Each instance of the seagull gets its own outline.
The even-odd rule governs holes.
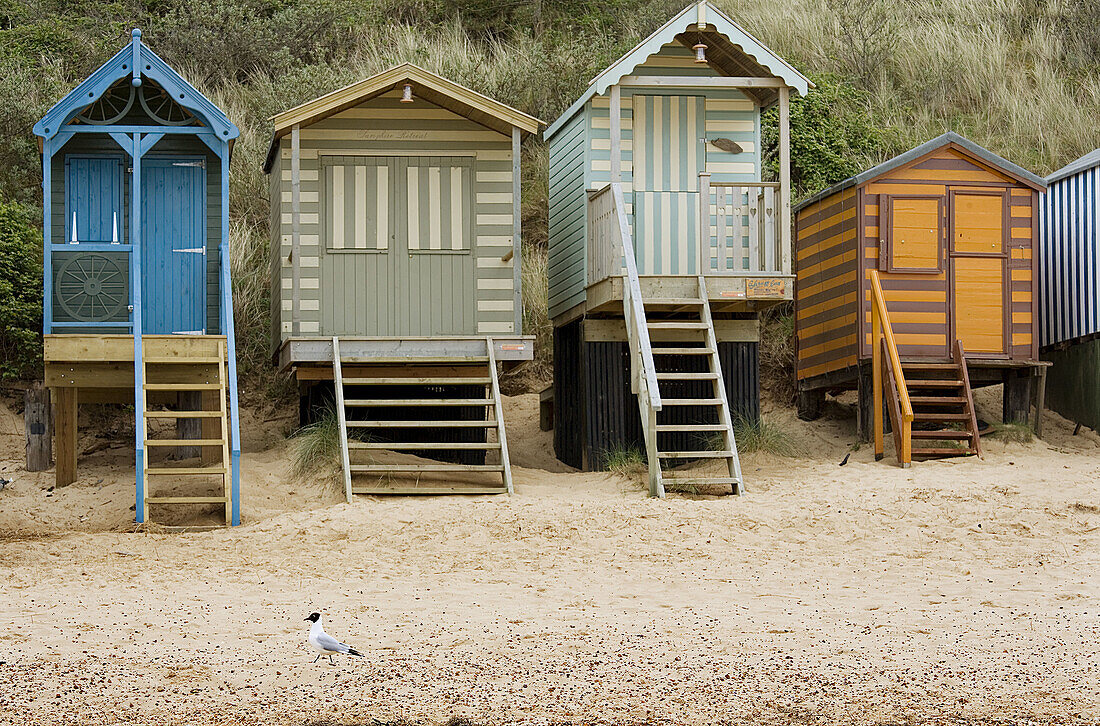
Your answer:
[[[338,641],[324,632],[320,613],[313,612],[304,620],[312,623],[307,641],[319,654],[313,662],[315,663],[324,655],[328,655],[331,664],[336,665],[332,659],[332,654],[337,653],[363,657],[363,654],[346,644]]]

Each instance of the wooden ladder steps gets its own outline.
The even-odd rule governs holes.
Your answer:
[[[701,322],[687,321],[647,321],[647,327],[652,330],[668,330],[691,331],[701,331],[706,329],[706,324]]]
[[[485,419],[487,420],[433,420],[429,421],[421,420],[348,420],[345,425],[349,428],[494,428],[498,425],[496,421]]]
[[[704,300],[693,298],[649,298],[644,300],[645,307],[654,306],[689,306],[700,307],[704,304]]]
[[[226,524],[232,522],[231,461],[229,448],[228,375],[228,343],[223,337],[217,340],[217,356],[212,356],[208,345],[197,355],[181,355],[148,354],[143,346],[141,361],[135,360],[135,380],[140,366],[141,394],[141,414],[138,418],[139,436],[145,450],[139,475],[142,479],[144,495],[144,516],[148,520],[148,505],[203,504],[224,504]],[[161,482],[161,477],[201,477],[220,477],[220,494],[197,496],[166,496],[153,494],[150,489],[151,478]],[[148,392],[201,392],[205,406],[210,399],[216,399],[214,410],[149,410]],[[200,438],[154,438],[149,435],[149,423],[155,420],[201,420],[202,433]],[[153,451],[170,447],[184,447],[202,450],[201,466],[168,466],[151,464],[150,457]],[[158,366],[151,374],[148,366]],[[186,344],[187,336],[180,336]]]
[[[499,442],[368,442],[348,441],[348,448],[362,450],[387,450],[396,452],[410,450],[492,450],[501,448]]]
[[[972,435],[970,431],[954,430],[913,430],[910,436],[914,439],[947,440],[959,440],[970,439]]]
[[[967,403],[967,399],[963,397],[915,396],[910,396],[910,402],[914,405],[959,405]]]
[[[728,458],[733,454],[729,451],[721,451],[703,450],[701,451],[674,451],[658,452],[658,457],[664,459],[694,459],[717,458]]]
[[[441,472],[501,472],[501,466],[494,464],[441,464],[350,464],[350,471],[360,473],[377,473],[381,474],[392,473]]]
[[[706,380],[717,380],[718,377],[716,373],[709,371],[707,372],[658,372],[656,375],[658,381],[662,381],[666,380],[677,381]]]
[[[663,478],[675,481],[688,482],[695,482],[707,484],[716,484],[741,485],[740,479],[734,477],[709,475],[704,473],[694,473],[689,471],[679,472],[672,470],[663,472]]]
[[[445,406],[490,406],[495,403],[492,398],[466,399],[441,399],[346,399],[343,404],[347,407],[422,407]]]
[[[964,413],[948,412],[944,413],[938,412],[914,412],[914,421],[967,421],[970,417],[970,413]]]
[[[907,388],[961,388],[964,382],[959,380],[939,379],[915,379],[913,380],[906,380]]]
[[[663,398],[662,403],[666,406],[713,406],[723,404],[722,398]]]
[[[664,424],[658,423],[656,429],[658,433],[685,432],[691,433],[696,432],[708,432],[725,431],[725,424]]]
[[[652,350],[653,355],[705,355],[709,356],[715,354],[716,350],[709,347],[654,347]]]
[[[513,487],[492,338],[483,338],[484,354],[428,356],[421,352],[405,357],[397,353],[381,358],[341,354],[341,339],[332,338],[334,381],[341,447],[341,462],[347,500],[354,494],[510,493]],[[384,482],[386,475],[407,475],[489,471],[500,476],[500,484],[435,481],[409,486]],[[368,458],[359,464],[351,454],[378,451],[405,452],[427,458],[414,463],[377,463]],[[367,365],[380,363],[401,364],[406,368],[399,372],[379,370],[380,376],[370,377],[368,369],[357,369],[353,376],[343,377],[344,365]],[[388,392],[377,389],[383,386],[420,387],[402,398],[381,398]],[[444,397],[433,396],[440,388],[466,385],[474,390]],[[388,409],[367,419],[356,420],[348,412],[371,408]],[[373,387],[368,397],[346,397],[348,386]],[[438,429],[468,430],[470,435],[455,438],[480,439],[475,441],[448,441],[449,433]],[[412,431],[436,433],[436,440],[403,442],[401,438],[433,438],[429,436],[395,433]],[[479,409],[471,419],[462,419],[461,406]],[[441,420],[434,420],[433,408],[449,409]],[[461,462],[432,461],[435,457],[448,458],[453,455]],[[482,463],[490,453],[500,463]],[[350,430],[366,433],[358,438],[349,437]],[[374,484],[352,477],[376,477]],[[392,432],[371,439],[370,432]],[[386,421],[391,412],[400,418]],[[495,440],[491,439],[490,431],[495,431]]]
[[[960,447],[962,448],[913,448],[912,453],[913,458],[942,458],[975,455],[977,452],[972,448]]]

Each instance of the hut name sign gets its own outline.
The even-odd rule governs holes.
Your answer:
[[[376,141],[421,141],[429,139],[429,131],[407,130],[359,130],[355,135],[358,139]]]
[[[785,280],[773,278],[750,278],[746,280],[745,294],[747,298],[770,298],[783,297],[785,293]]]

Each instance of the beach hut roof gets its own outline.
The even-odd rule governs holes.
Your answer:
[[[729,76],[776,77],[804,96],[813,85],[808,79],[745,30],[710,2],[703,0],[685,8],[644,40],[592,79],[584,94],[547,129],[545,136],[548,140],[593,97],[605,93],[667,44],[678,43],[690,48],[699,43],[707,44],[706,57],[711,67]],[[774,88],[756,88],[751,90],[764,105],[770,105],[776,101],[778,94]]]
[[[53,138],[79,113],[97,100],[120,80],[129,77],[132,84],[140,89],[143,79],[152,80],[171,95],[172,100],[192,113],[222,141],[231,142],[239,136],[239,131],[223,112],[141,41],[141,30],[135,29],[131,33],[132,41],[101,66],[58,102],[32,128],[41,141]],[[104,131],[108,130],[111,125],[104,125]]]
[[[274,132],[264,169],[269,170],[277,152],[279,139],[288,134],[295,125],[306,126],[341,112],[406,84],[411,84],[416,96],[503,134],[510,135],[513,128],[519,128],[523,134],[536,133],[545,123],[536,118],[410,63],[405,63],[275,115],[270,120],[274,121]]]
[[[1100,148],[1088,153],[1051,174],[1046,178],[1046,182],[1050,184],[1068,177],[1093,168],[1100,165]]]
[[[796,212],[807,206],[846,188],[858,186],[908,164],[948,145],[992,166],[1020,182],[1038,191],[1045,191],[1047,183],[1044,179],[1001,157],[954,132],[947,132],[893,158],[836,184],[798,203],[792,210]]]

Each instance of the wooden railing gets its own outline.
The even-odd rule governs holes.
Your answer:
[[[612,188],[610,184],[596,191],[589,192],[588,201],[588,283],[592,284],[623,273],[623,245],[619,227]]]
[[[889,319],[878,271],[871,269],[871,323],[873,366],[873,407],[875,458],[879,461],[884,455],[883,428],[883,406],[884,388],[886,389],[888,407],[898,460],[903,467],[909,467],[912,459],[912,424],[914,416],[894,335]]]
[[[714,183],[707,172],[699,175],[699,210],[701,269],[712,274],[735,273],[759,273],[790,274],[790,252],[788,235],[779,222],[779,184],[768,182],[742,183]]]
[[[630,223],[625,210],[625,203],[621,185],[615,182],[589,196],[589,239],[600,241],[597,245],[590,244],[589,253],[590,271],[595,259],[606,276],[623,274],[623,303],[625,323],[631,363],[631,387],[638,401],[648,461],[650,493],[654,496],[664,497],[657,451],[657,413],[662,407],[634,251]],[[605,251],[603,257],[593,257],[594,249]]]

